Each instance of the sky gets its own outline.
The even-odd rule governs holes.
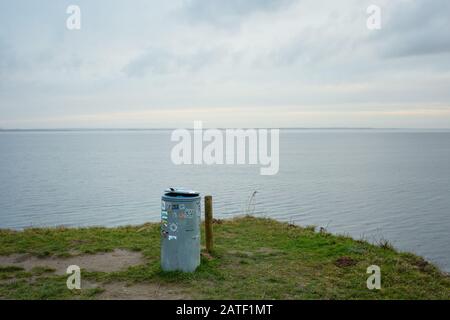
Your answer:
[[[0,128],[182,128],[192,127],[195,120],[203,121],[203,127],[293,127],[450,128],[450,0],[226,0],[172,0],[164,1],[142,0],[58,0],[0,0]],[[78,5],[81,11],[81,29],[69,30],[66,26],[68,5]],[[367,29],[367,9],[371,4],[381,8],[381,30]]]

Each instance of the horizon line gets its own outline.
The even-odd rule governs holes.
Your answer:
[[[292,130],[450,130],[450,128],[429,128],[399,127],[388,127],[384,128],[380,127],[244,127],[240,128],[234,127],[206,127],[201,130],[216,129],[220,130],[235,129],[269,129]],[[139,128],[129,128],[125,127],[111,128],[78,128],[73,128],[0,128],[0,132],[29,131],[27,132],[38,131],[58,132],[69,131],[154,131],[175,130],[180,128],[171,127],[159,128],[147,128],[143,127]],[[181,129],[194,130],[194,128],[183,128]]]

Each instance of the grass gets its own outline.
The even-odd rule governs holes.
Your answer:
[[[136,227],[104,228],[81,228],[29,229],[19,232],[7,230],[0,230],[0,256],[16,253],[26,253],[42,257],[49,256],[65,257],[69,255],[110,251],[119,248],[142,252],[146,263],[120,272],[89,272],[82,270],[82,279],[102,284],[110,282],[123,281],[130,283],[153,283],[175,286],[193,298],[214,299],[450,299],[450,277],[419,257],[412,254],[399,252],[386,242],[374,245],[344,236],[331,235],[325,231],[317,232],[312,228],[303,228],[267,219],[245,217],[222,221],[214,225],[215,249],[212,255],[202,255],[202,263],[195,273],[188,274],[177,272],[162,272],[159,263],[159,224],[148,224]],[[66,287],[66,276],[56,276],[48,268],[36,268],[29,271],[13,266],[0,266],[0,297],[10,299],[94,299],[103,290],[99,288],[70,291]],[[381,269],[381,290],[367,290],[366,281],[369,276],[366,271],[370,265],[378,265]]]

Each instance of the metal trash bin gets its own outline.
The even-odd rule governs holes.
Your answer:
[[[200,234],[201,212],[201,197],[199,193],[195,191],[178,188],[168,188],[165,191],[161,201],[161,266],[163,271],[176,271],[193,272],[200,264]]]

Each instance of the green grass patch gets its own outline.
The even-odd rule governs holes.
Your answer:
[[[201,266],[193,273],[163,272],[159,266],[160,245],[159,224],[113,228],[81,228],[29,229],[19,232],[0,229],[0,255],[24,253],[40,256],[50,256],[63,257],[80,254],[111,251],[117,248],[142,252],[146,263],[117,272],[89,272],[82,269],[82,279],[98,283],[100,288],[70,291],[66,287],[66,276],[55,276],[49,268],[35,268],[28,272],[15,266],[0,266],[0,297],[16,299],[91,299],[101,292],[102,283],[121,281],[129,283],[152,283],[175,285],[181,288],[193,298],[212,299],[450,299],[450,278],[436,267],[415,255],[396,251],[388,242],[373,245],[366,242],[317,230],[313,227],[302,228],[268,219],[245,217],[214,224],[215,247],[212,256],[202,256]],[[378,265],[381,269],[381,290],[367,290],[366,281],[369,276],[366,271],[370,265]]]

